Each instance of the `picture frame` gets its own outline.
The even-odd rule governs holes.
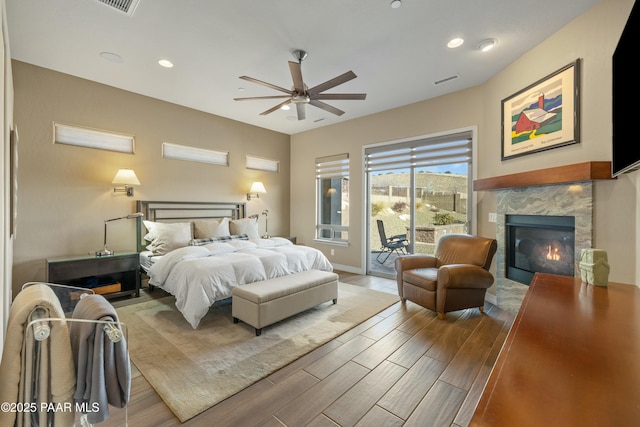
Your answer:
[[[580,121],[579,114],[580,99],[579,94],[580,58],[548,75],[514,94],[502,100],[502,161],[551,149],[578,143],[580,142]]]

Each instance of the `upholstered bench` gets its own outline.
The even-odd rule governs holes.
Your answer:
[[[338,290],[338,275],[332,272],[316,270],[310,270],[289,275],[235,287],[232,291],[232,313],[234,324],[240,320],[254,327],[256,336],[260,335],[264,327],[311,308],[326,301],[333,300],[333,304],[337,303]]]

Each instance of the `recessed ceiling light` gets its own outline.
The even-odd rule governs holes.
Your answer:
[[[163,67],[167,68],[171,68],[173,67],[173,63],[170,61],[166,59],[160,59],[157,63]]]
[[[460,46],[464,43],[464,39],[459,37],[457,37],[452,39],[447,43],[447,47],[452,48],[456,48]]]
[[[497,43],[497,39],[488,39],[484,40],[478,44],[478,49],[482,51],[482,52],[486,52],[494,48]]]
[[[285,105],[281,106],[281,109],[284,110],[289,110],[290,108],[290,106],[288,105]]]
[[[391,8],[395,9],[399,8],[402,4],[400,0],[393,0],[390,4]]]
[[[123,59],[120,55],[110,52],[101,52],[100,55],[102,58],[115,63],[123,63]]]

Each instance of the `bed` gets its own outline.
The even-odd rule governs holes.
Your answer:
[[[318,250],[307,246],[295,245],[288,239],[277,237],[261,238],[258,231],[258,216],[246,216],[246,204],[225,202],[172,202],[136,201],[137,212],[141,212],[145,215],[137,220],[138,251],[140,255],[141,272],[148,277],[150,287],[158,287],[175,296],[177,308],[194,330],[214,303],[229,298],[234,287],[313,269],[332,272],[333,267],[326,257]]]

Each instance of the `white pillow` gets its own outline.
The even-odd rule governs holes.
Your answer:
[[[231,235],[239,235],[246,234],[250,240],[259,239],[258,220],[258,216],[254,216],[242,219],[231,220],[229,226]]]
[[[229,228],[229,218],[225,218],[219,219],[195,220],[193,221],[194,231],[194,239],[220,237],[228,236],[231,234]]]
[[[146,247],[156,255],[162,255],[178,248],[188,246],[192,238],[191,227],[191,223],[163,223],[144,220],[143,222],[149,233],[144,238],[151,243]]]

